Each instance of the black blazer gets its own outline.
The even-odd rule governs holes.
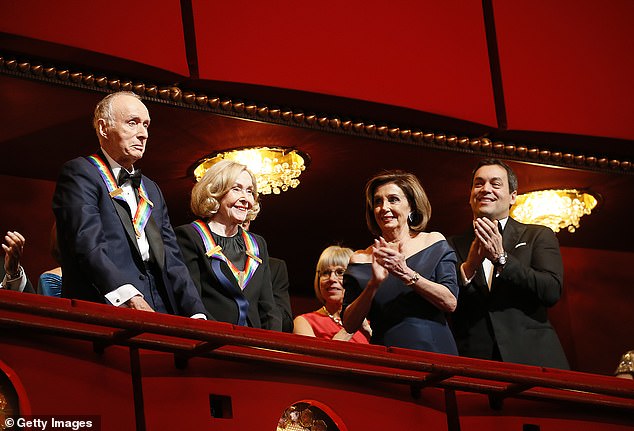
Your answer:
[[[149,282],[138,246],[127,204],[109,196],[108,190],[96,167],[87,158],[81,157],[67,162],[63,167],[59,177],[53,199],[53,208],[56,218],[58,238],[62,259],[62,297],[106,303],[105,295],[125,284],[149,287]],[[205,313],[205,309],[181,257],[180,250],[170,223],[166,204],[162,194],[156,183],[144,176],[142,180],[150,199],[154,204],[150,219],[145,229],[152,253],[160,269],[170,305],[175,314],[189,317],[198,313]]]
[[[269,259],[269,263],[271,274],[273,293],[275,302],[281,315],[282,323],[282,332],[293,333],[293,320],[289,292],[289,280],[286,262],[281,259],[270,257]]]
[[[494,359],[492,352],[496,343],[502,360],[508,362],[567,369],[569,366],[558,337],[547,316],[547,308],[552,306],[561,298],[563,283],[563,265],[556,236],[548,227],[523,224],[509,218],[503,233],[503,245],[508,254],[508,260],[501,273],[495,277],[489,290],[482,268],[478,270],[471,283],[464,285],[460,273],[460,266],[466,259],[474,236],[473,227],[462,235],[451,237],[449,241],[456,251],[458,259],[457,267],[460,290],[457,309],[452,316],[452,327],[460,354],[464,356],[486,359]]]
[[[206,256],[203,240],[191,224],[178,226],[175,230],[185,263],[207,310],[212,319],[233,324],[238,324],[239,314],[239,308],[234,298],[220,283],[218,276],[212,267],[212,259]],[[261,236],[251,233],[257,241],[262,262],[240,295],[249,302],[247,314],[247,325],[253,327],[281,331],[281,319],[273,297],[268,252],[266,242]],[[224,275],[233,285],[236,290],[240,291],[239,285],[233,276],[228,266],[224,261],[220,261],[220,267]]]

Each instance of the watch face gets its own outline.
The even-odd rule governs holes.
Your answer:
[[[505,265],[506,263],[507,257],[506,253],[504,253],[500,255],[498,259],[498,264],[501,265]]]

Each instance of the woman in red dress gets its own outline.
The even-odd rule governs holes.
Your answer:
[[[314,286],[316,297],[323,305],[319,310],[298,316],[294,320],[294,333],[313,337],[369,344],[370,328],[366,320],[361,329],[353,334],[346,332],[341,321],[340,313],[344,296],[343,278],[350,256],[354,253],[351,249],[338,246],[330,246],[322,252],[317,264]]]

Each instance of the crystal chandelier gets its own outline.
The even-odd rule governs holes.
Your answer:
[[[209,167],[225,158],[245,165],[256,176],[258,193],[265,194],[278,194],[291,188],[296,188],[299,184],[298,178],[305,169],[309,159],[308,155],[291,148],[271,147],[258,147],[254,148],[245,148],[220,152],[216,153],[209,157],[200,160],[194,170],[196,181],[200,180]]]
[[[560,190],[544,190],[518,195],[515,203],[511,210],[511,217],[523,223],[544,225],[556,232],[563,228],[567,228],[569,232],[574,232],[579,227],[581,217],[590,214],[597,204],[597,200],[593,195],[573,189],[564,189]]]
[[[339,431],[338,427],[326,413],[317,406],[312,406],[305,402],[299,402],[287,408],[278,422],[276,431],[329,431],[329,427],[331,431]],[[324,419],[331,423],[330,428]]]

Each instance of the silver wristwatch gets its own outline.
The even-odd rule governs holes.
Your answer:
[[[508,255],[506,251],[504,251],[498,255],[495,264],[495,266],[504,266],[507,262]]]

